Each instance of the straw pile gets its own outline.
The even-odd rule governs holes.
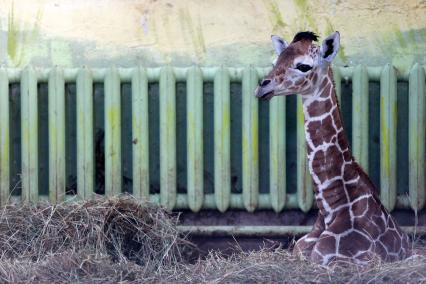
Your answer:
[[[302,261],[292,256],[291,252],[280,248],[275,249],[267,249],[251,252],[239,252],[230,257],[226,257],[212,251],[207,258],[192,265],[181,265],[157,278],[157,282],[170,283],[290,283],[296,284],[303,283],[426,283],[426,256],[418,256],[397,263],[384,263],[376,261],[367,266],[363,267],[347,263],[340,263],[326,267]]]
[[[426,258],[424,253],[410,259],[396,263],[381,263],[377,261],[366,267],[360,267],[348,264],[325,267],[314,265],[294,258],[289,251],[279,247],[264,249],[254,252],[237,251],[233,256],[225,256],[213,251],[204,259],[200,259],[194,263],[189,263],[186,256],[196,250],[185,239],[179,236],[177,229],[177,217],[150,203],[141,203],[129,196],[61,204],[55,206],[45,203],[34,205],[10,205],[3,208],[0,213],[0,283],[278,283],[390,283],[426,283]]]
[[[182,261],[182,250],[187,246],[187,242],[180,238],[176,228],[178,218],[150,203],[139,203],[129,195],[118,198],[103,199],[54,205],[43,203],[35,205],[10,205],[3,207],[0,213],[0,282],[25,282],[48,283],[73,282],[102,283],[141,279],[154,274],[158,271]]]

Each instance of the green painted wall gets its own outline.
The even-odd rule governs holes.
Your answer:
[[[289,40],[299,30],[313,30],[323,36],[334,30],[340,30],[342,38],[342,48],[337,63],[348,65],[360,63],[379,65],[390,62],[404,72],[415,61],[426,64],[426,2],[422,0],[373,1],[363,0],[344,1],[336,0],[309,1],[305,0],[248,0],[239,2],[222,0],[216,1],[177,0],[105,1],[65,0],[61,1],[47,0],[0,0],[0,63],[9,66],[24,66],[30,63],[39,66],[77,66],[86,65],[99,67],[114,64],[120,66],[132,66],[139,64],[150,66],[167,64],[178,65],[217,65],[236,66],[248,64],[265,66],[270,64],[273,55],[269,40],[271,34],[281,34]]]

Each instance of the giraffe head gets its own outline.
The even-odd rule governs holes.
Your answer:
[[[278,36],[272,36],[272,42],[278,57],[274,62],[272,71],[260,83],[255,92],[256,96],[263,99],[269,99],[274,96],[296,94],[309,95],[317,85],[318,79],[324,73],[328,72],[328,67],[338,52],[340,37],[337,31],[325,38],[320,47],[312,42],[317,41],[317,36],[312,32],[298,32],[295,36],[292,42],[288,44]]]

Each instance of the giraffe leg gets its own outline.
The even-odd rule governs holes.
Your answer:
[[[293,249],[293,255],[295,255],[301,258],[306,259],[304,258],[309,258],[314,247],[319,238],[319,237],[324,230],[325,229],[324,222],[324,218],[322,214],[319,214],[311,232],[305,235],[297,241]]]

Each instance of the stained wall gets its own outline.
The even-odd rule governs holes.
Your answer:
[[[39,66],[79,66],[83,65],[96,66],[133,66],[137,64],[152,66],[167,64],[183,66],[198,64],[206,66],[218,65],[233,66],[247,65],[268,66],[273,55],[270,40],[270,34],[279,34],[290,40],[296,31],[312,30],[323,36],[335,30],[340,31],[342,48],[337,63],[344,65],[363,63],[371,65],[393,64],[401,70],[409,68],[414,61],[426,64],[426,0],[404,0],[384,1],[354,0],[350,1],[332,0],[309,1],[305,0],[246,0],[242,1],[214,0],[124,0],[118,1],[96,0],[92,1],[82,0],[0,0],[0,64],[21,67],[30,63]]]

